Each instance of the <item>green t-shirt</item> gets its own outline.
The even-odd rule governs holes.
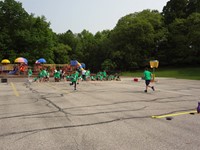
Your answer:
[[[54,73],[54,78],[59,78],[60,80],[60,71],[58,71]]]
[[[40,77],[38,78],[43,78],[44,76],[43,77],[43,73],[44,72],[40,71],[38,76]]]
[[[90,76],[90,71],[88,71],[90,70],[86,71],[86,75],[85,73],[86,77]]]
[[[46,70],[42,70],[42,76],[45,77],[47,76],[47,71]]]
[[[32,76],[32,70],[30,68],[28,71],[28,75],[29,77]]]
[[[73,78],[71,78],[71,82],[76,82],[78,79],[79,74],[76,70],[76,72],[70,76]]]
[[[103,77],[106,77],[107,75],[106,71],[103,71]]]
[[[147,70],[145,70],[144,73],[144,79],[147,80],[151,80],[151,72]]]

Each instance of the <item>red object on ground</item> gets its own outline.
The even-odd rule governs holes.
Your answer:
[[[138,82],[138,78],[134,78],[134,82]]]

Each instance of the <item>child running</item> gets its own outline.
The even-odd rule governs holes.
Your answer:
[[[79,72],[77,70],[75,73],[71,75],[71,81],[70,85],[74,85],[74,90],[76,90],[77,80],[78,80]]]
[[[150,86],[150,85],[152,74],[149,70],[148,72],[148,68],[145,68],[144,75],[145,82],[146,86],[146,89],[143,91],[147,93],[147,91],[148,87],[152,88],[153,92],[155,90],[154,87],[155,86]]]

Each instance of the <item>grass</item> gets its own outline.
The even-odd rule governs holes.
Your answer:
[[[156,77],[166,77],[170,78],[187,79],[196,80],[200,80],[200,67],[187,67],[185,68],[161,68],[155,69],[155,73]],[[143,75],[143,70],[139,71],[131,72],[122,72],[122,76],[135,77],[142,77]],[[149,70],[152,72],[153,72],[153,70]]]

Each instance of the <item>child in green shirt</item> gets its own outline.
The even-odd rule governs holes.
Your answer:
[[[150,86],[150,85],[152,74],[149,70],[148,72],[148,68],[145,68],[144,75],[145,82],[146,86],[146,88],[144,92],[147,92],[148,87],[152,88],[153,92],[155,90],[154,87],[155,86]]]
[[[30,67],[28,70],[28,77],[31,77],[32,75],[32,71]]]
[[[75,73],[71,75],[71,81],[70,85],[74,85],[74,90],[76,90],[77,81],[79,76],[79,72],[77,70]]]

